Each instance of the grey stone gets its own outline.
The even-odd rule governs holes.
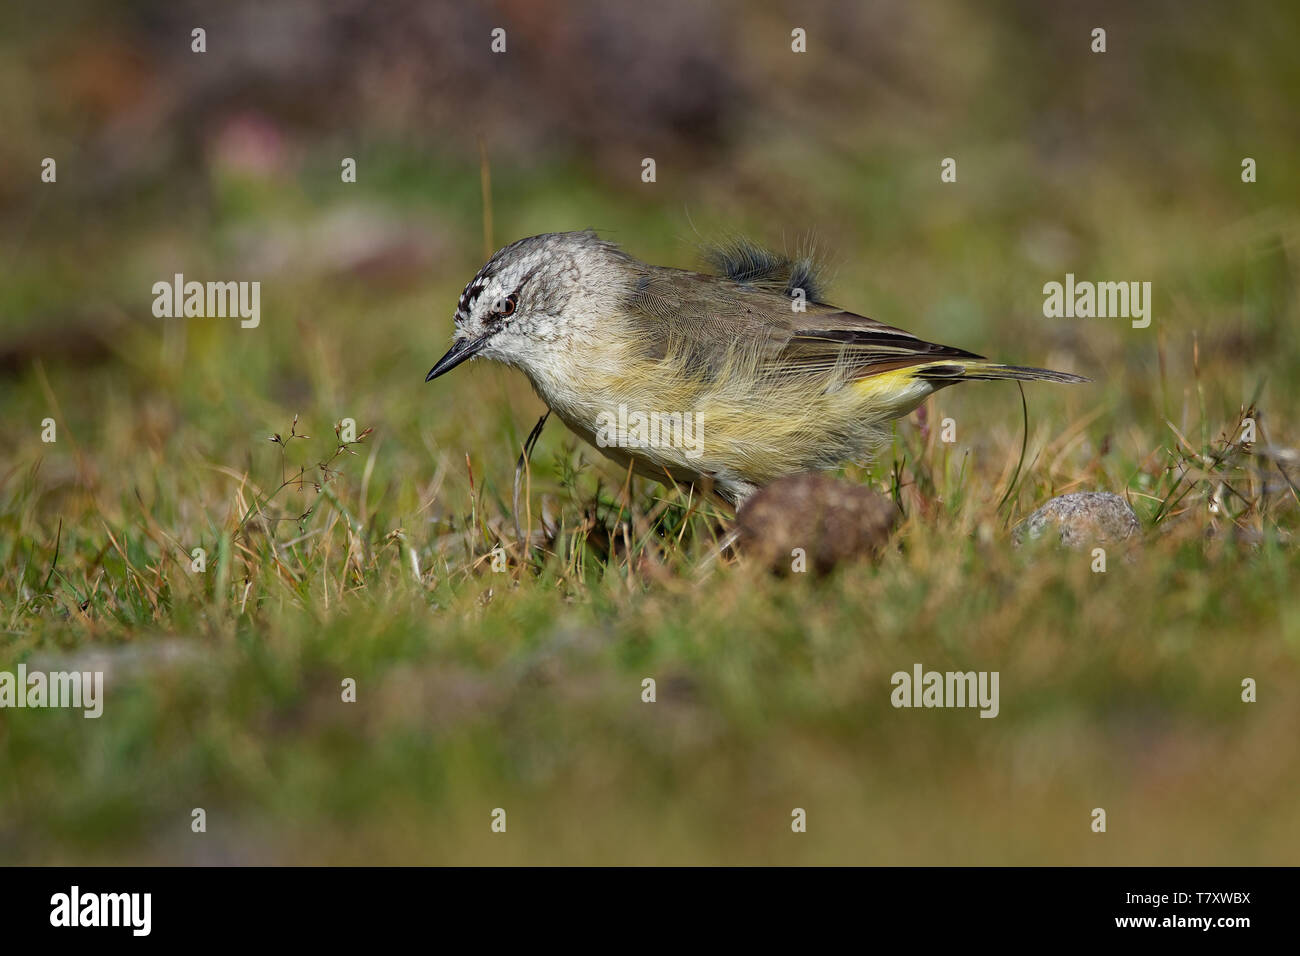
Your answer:
[[[1060,545],[1071,548],[1081,548],[1088,544],[1118,543],[1135,541],[1140,532],[1140,523],[1131,506],[1121,496],[1104,492],[1081,492],[1055,497],[1034,512],[1013,530],[1013,540],[1016,545],[1039,539],[1054,530],[1059,536]]]

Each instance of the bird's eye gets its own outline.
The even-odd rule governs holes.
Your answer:
[[[514,313],[517,307],[518,299],[518,292],[496,299],[486,317],[486,321],[492,323],[499,322]]]

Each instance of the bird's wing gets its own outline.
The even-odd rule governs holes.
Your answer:
[[[739,358],[751,360],[760,373],[776,376],[799,375],[828,376],[837,371],[855,379],[910,366],[948,359],[981,359],[978,355],[961,349],[928,342],[903,330],[821,303],[805,302],[803,311],[796,311],[793,299],[772,290],[754,288],[719,277],[656,267],[639,275],[627,303],[647,357],[677,356],[691,369],[707,375]]]

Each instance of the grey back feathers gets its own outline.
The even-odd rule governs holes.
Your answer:
[[[721,369],[743,364],[760,377],[821,376],[829,388],[873,374],[944,359],[981,359],[973,352],[925,341],[901,329],[825,304],[820,266],[810,254],[794,258],[775,253],[747,240],[740,239],[707,248],[706,257],[715,271],[708,274],[636,263],[637,278],[627,302],[632,323],[649,357],[661,360],[675,354],[688,371],[707,377]],[[797,304],[794,290],[803,289],[805,301]]]
[[[741,237],[706,246],[704,254],[712,272],[697,272],[646,264],[588,230],[579,232],[543,234],[518,240],[495,253],[466,287],[457,309],[458,326],[467,334],[499,330],[482,354],[528,369],[530,351],[539,362],[543,343],[554,349],[579,349],[613,340],[625,340],[642,359],[679,365],[690,377],[712,378],[721,369],[742,368],[761,379],[820,376],[828,389],[884,372],[954,360],[959,364],[934,368],[924,376],[938,387],[965,378],[1030,378],[1036,370],[997,371],[974,352],[923,340],[909,332],[827,304],[821,266],[810,252],[792,256],[779,254]],[[498,323],[483,302],[518,295],[519,312]],[[1053,381],[1075,380],[1061,372],[1038,376]]]

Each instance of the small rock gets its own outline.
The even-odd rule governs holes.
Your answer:
[[[1069,548],[1081,548],[1090,543],[1119,543],[1136,536],[1140,530],[1140,523],[1131,506],[1120,496],[1103,492],[1081,492],[1055,497],[1034,512],[1013,530],[1013,542],[1018,546],[1026,540],[1036,540],[1048,533],[1050,526],[1059,532],[1059,544]]]
[[[874,557],[887,542],[900,514],[891,500],[869,489],[813,472],[783,478],[759,490],[741,506],[736,519],[744,552],[780,575],[796,570],[797,549],[802,549],[806,570],[825,575],[839,563],[864,557]]]

